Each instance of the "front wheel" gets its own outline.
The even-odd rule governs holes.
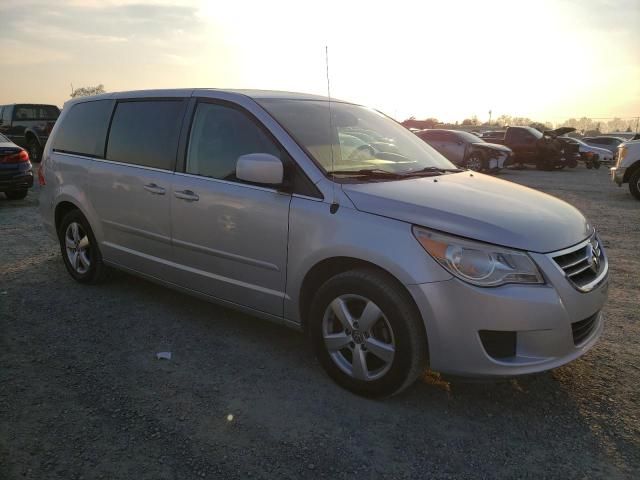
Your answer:
[[[479,172],[485,169],[485,163],[483,158],[481,154],[477,152],[473,152],[475,153],[471,153],[465,163],[465,167],[473,171]]]
[[[106,267],[102,261],[102,256],[96,240],[88,222],[79,210],[72,210],[64,216],[58,230],[58,235],[62,256],[66,267],[70,275],[77,281],[81,283],[98,283],[105,277]]]
[[[636,169],[629,179],[629,189],[631,193],[636,199],[640,200],[640,169]]]
[[[364,269],[344,272],[328,280],[318,291],[311,305],[309,329],[314,349],[321,365],[333,380],[344,388],[357,394],[369,397],[384,397],[396,394],[411,385],[426,367],[428,357],[426,336],[421,317],[410,296],[401,286],[384,274],[372,269]]]

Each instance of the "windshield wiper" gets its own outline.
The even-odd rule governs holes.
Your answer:
[[[452,173],[463,172],[464,170],[457,168],[443,168],[431,166],[419,170],[411,171],[405,173],[404,176],[425,176],[440,175],[446,173]]]
[[[330,175],[341,176],[354,176],[372,178],[376,178],[395,179],[402,178],[405,176],[402,174],[396,173],[385,170],[379,169],[361,169],[359,170],[336,170],[326,172]]]

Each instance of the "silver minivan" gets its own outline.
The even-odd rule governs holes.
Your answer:
[[[322,97],[279,92],[190,89],[115,93],[67,101],[46,146],[39,176],[41,187],[40,208],[45,227],[59,241],[64,262],[71,276],[81,283],[97,283],[111,266],[192,294],[306,331],[323,368],[340,385],[359,394],[375,397],[393,395],[411,384],[427,368],[459,376],[502,377],[536,372],[556,367],[579,357],[595,344],[604,327],[601,310],[606,300],[608,261],[594,228],[577,209],[549,195],[479,173],[460,170],[412,133],[374,109]]]

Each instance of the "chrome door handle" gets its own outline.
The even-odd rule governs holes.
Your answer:
[[[199,196],[192,191],[190,190],[185,190],[181,191],[177,191],[173,193],[176,198],[182,199],[188,201],[197,201],[199,200]]]
[[[164,195],[166,191],[165,190],[164,188],[160,187],[154,183],[149,183],[151,184],[145,184],[143,188],[147,191],[153,194],[162,195]]]

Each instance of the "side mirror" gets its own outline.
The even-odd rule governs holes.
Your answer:
[[[274,155],[263,153],[254,153],[239,156],[236,165],[236,176],[239,180],[243,180],[248,182],[276,186],[282,185],[284,177],[284,170],[282,161]]]

